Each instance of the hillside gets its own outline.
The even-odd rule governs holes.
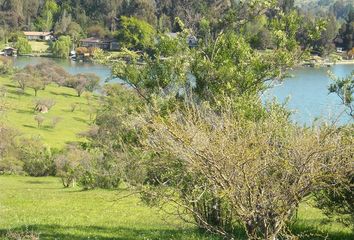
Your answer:
[[[1,120],[11,127],[18,130],[24,137],[39,136],[47,144],[52,147],[62,147],[68,142],[78,140],[77,134],[87,129],[90,123],[90,110],[96,103],[95,99],[88,101],[83,97],[79,98],[73,89],[51,85],[47,86],[45,90],[38,92],[38,97],[34,96],[33,90],[27,88],[25,93],[20,93],[15,82],[11,81],[9,77],[0,77],[0,87],[6,91],[6,98],[5,98],[7,109],[5,115],[1,117]],[[55,106],[47,113],[41,114],[44,118],[43,126],[38,128],[35,116],[39,114],[34,111],[35,101],[39,99],[50,99],[55,101]],[[58,122],[54,128],[53,124],[53,120]],[[77,108],[72,113],[72,107]]]

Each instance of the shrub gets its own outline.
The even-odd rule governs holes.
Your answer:
[[[37,127],[39,128],[42,127],[43,123],[45,119],[42,115],[36,115],[34,118],[34,119],[37,123]]]
[[[20,144],[18,149],[19,153],[19,158],[24,164],[23,168],[26,173],[31,176],[37,177],[44,176],[49,176],[54,175],[55,170],[54,163],[51,151],[47,146],[45,146],[43,142],[36,138],[21,139]]]
[[[267,114],[256,121],[244,119],[232,104],[223,106],[216,111],[207,106],[191,106],[187,104],[169,114],[157,115],[154,111],[140,124],[147,138],[141,141],[152,157],[146,164],[151,167],[156,166],[161,173],[160,179],[155,179],[157,183],[146,188],[152,199],[162,200],[158,203],[163,205],[165,201],[173,202],[179,212],[191,214],[200,228],[232,238],[236,220],[242,223],[249,239],[276,239],[286,233],[286,226],[294,215],[301,201],[318,190],[329,187],[328,182],[336,181],[338,183],[343,181],[350,166],[353,155],[353,139],[349,139],[340,131],[325,127],[318,129],[300,128],[288,121],[288,114],[272,106]],[[169,158],[153,157],[155,156],[170,156]]]
[[[66,152],[58,156],[55,161],[57,176],[61,177],[64,187],[74,186],[77,184],[81,186],[85,189],[104,188],[108,189],[111,188],[115,188],[119,186],[121,179],[117,173],[117,169],[114,161],[106,161],[102,154],[94,152],[88,152],[77,146],[69,146],[66,151]]]
[[[61,117],[54,116],[52,119],[52,128],[55,128],[57,125],[62,119]]]
[[[9,74],[13,72],[13,62],[11,58],[5,57],[4,56],[0,56],[0,74]]]
[[[32,50],[31,46],[28,41],[25,37],[19,37],[16,42],[15,45],[16,50],[17,48],[18,53],[22,55],[23,54],[28,54],[32,52]]]
[[[23,162],[19,160],[18,159],[18,155],[16,139],[19,135],[19,133],[14,130],[4,126],[0,124],[0,140],[1,138],[0,145],[0,174],[17,174],[22,173],[23,166]]]

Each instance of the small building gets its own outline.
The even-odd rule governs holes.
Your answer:
[[[341,47],[337,47],[336,52],[339,53],[343,53],[343,48]]]
[[[188,37],[187,35],[186,42],[190,48],[192,48],[197,47],[198,43],[198,41],[197,37],[193,35],[189,35]],[[166,33],[166,35],[174,39],[178,38],[178,33],[169,32],[171,33]]]
[[[114,39],[103,39],[92,37],[84,39],[82,39],[80,41],[80,45],[81,47],[92,48],[101,48],[99,49],[110,51],[119,50],[119,46],[118,42]]]
[[[17,54],[17,49],[11,47],[7,47],[1,51],[1,55],[8,56],[16,56]]]
[[[35,32],[25,31],[24,34],[29,41],[49,41],[53,39],[53,34],[50,32]]]

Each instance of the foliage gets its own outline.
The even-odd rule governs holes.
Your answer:
[[[0,146],[0,174],[8,174],[6,173],[13,174],[18,174],[22,172],[22,168],[23,164],[22,162],[18,160],[17,150],[16,146],[17,146],[15,138],[19,136],[18,132],[12,129],[1,124],[0,125],[0,139],[1,137]]]
[[[143,21],[137,19],[133,17],[127,18],[129,17],[121,17],[120,25],[121,25],[117,33],[117,37],[122,46],[127,48],[131,48],[137,50],[144,50],[148,49],[152,47],[154,42],[155,32],[154,28],[149,24]]]
[[[3,57],[5,56],[0,56],[0,74],[9,74],[13,72],[13,62],[11,58]]]
[[[327,180],[342,181],[353,157],[352,139],[349,143],[342,133],[329,128],[317,129],[302,129],[290,123],[287,114],[273,106],[268,109],[268,114],[257,121],[246,120],[239,114],[242,110],[232,105],[224,105],[217,111],[211,110],[208,104],[204,105],[187,105],[167,115],[153,113],[140,123],[147,137],[142,139],[144,146],[158,156],[171,156],[165,160],[158,157],[154,166],[163,166],[163,178],[158,183],[157,188],[150,186],[147,191],[161,206],[165,201],[174,203],[181,217],[187,214],[192,214],[197,224],[202,228],[231,238],[236,222],[240,221],[250,239],[276,239],[283,234],[287,234],[286,227],[298,208],[300,202],[317,190],[325,187]]]
[[[354,70],[351,74],[346,77],[342,78],[338,78],[332,74],[331,75],[333,82],[330,86],[329,88],[329,92],[332,93],[336,94],[341,100],[342,104],[344,104],[345,105],[347,109],[347,113],[354,118],[354,98],[353,100],[354,94]]]
[[[16,42],[15,45],[16,50],[17,48],[18,54],[28,54],[32,52],[32,50],[31,46],[26,38],[22,37],[19,37]]]
[[[86,91],[93,92],[99,89],[99,84],[100,80],[98,76],[96,74],[90,73],[81,73],[70,77],[66,82],[65,84],[67,87],[71,87],[76,90],[77,94],[78,98],[79,97]]]
[[[51,46],[51,50],[54,56],[60,58],[69,58],[69,54],[72,46],[72,44],[70,36],[61,36],[57,41],[53,42]]]
[[[23,169],[28,175],[37,177],[42,176],[48,176],[53,175],[54,171],[54,165],[52,156],[51,152],[49,148],[45,146],[43,142],[36,138],[25,138],[21,140],[18,151],[19,151],[19,158],[24,164]]]

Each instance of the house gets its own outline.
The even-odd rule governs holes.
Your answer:
[[[115,50],[119,50],[119,46],[118,42],[114,39],[103,39],[92,37],[84,39],[82,39],[80,41],[80,45],[81,47],[92,48],[99,48],[103,50],[113,51]]]
[[[15,48],[9,47],[7,47],[1,51],[0,55],[9,56],[16,56],[17,54],[17,50]]]
[[[198,43],[198,41],[197,37],[193,35],[189,35],[188,37],[187,35],[186,42],[190,48],[192,48],[197,47]],[[178,38],[178,33],[174,33],[170,32],[171,33],[166,33],[166,35],[174,39],[177,38]]]
[[[25,31],[24,34],[29,41],[49,41],[53,39],[53,34],[50,32],[35,32]]]

